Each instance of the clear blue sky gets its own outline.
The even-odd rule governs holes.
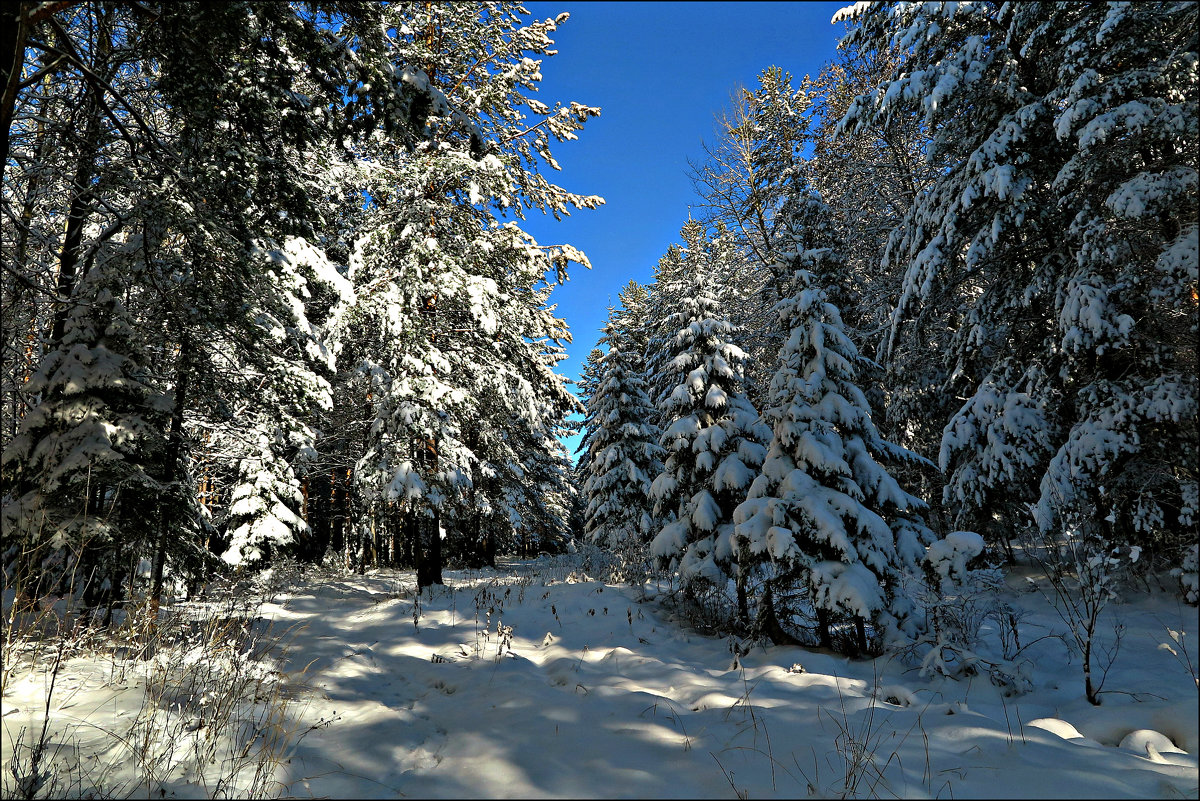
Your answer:
[[[570,327],[574,340],[558,370],[574,380],[600,335],[607,308],[627,281],[649,282],[653,267],[684,224],[695,194],[687,173],[687,159],[702,160],[702,141],[713,141],[713,115],[726,106],[734,86],[754,87],[762,70],[777,64],[798,80],[832,59],[843,27],[829,22],[843,2],[526,2],[525,7],[539,20],[567,11],[571,16],[554,35],[558,54],[543,61],[539,97],[544,103],[577,101],[602,108],[601,116],[590,121],[577,139],[551,148],[563,172],[547,171],[551,180],[574,192],[604,196],[606,204],[598,209],[578,211],[562,221],[531,214],[523,227],[543,245],[568,242],[586,252],[593,270],[573,265],[569,283],[556,289],[552,299]]]

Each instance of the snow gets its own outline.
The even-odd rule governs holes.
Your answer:
[[[922,678],[897,655],[854,661],[817,649],[757,645],[731,661],[732,642],[680,627],[660,604],[664,588],[609,585],[584,575],[576,556],[503,562],[499,569],[446,571],[447,584],[417,598],[413,573],[384,569],[357,576],[307,573],[259,610],[289,644],[277,666],[291,701],[289,709],[304,736],[283,750],[273,776],[285,796],[462,798],[627,797],[729,797],[736,790],[762,799],[841,795],[854,777],[853,749],[864,743],[875,756],[860,766],[858,793],[892,797],[1195,797],[1197,785],[1197,697],[1194,679],[1170,653],[1156,646],[1170,628],[1195,630],[1195,611],[1158,592],[1119,607],[1126,635],[1100,708],[1083,699],[1078,663],[1052,635],[1029,647],[1037,662],[1032,693],[1008,698],[982,675],[957,681],[941,676]],[[144,662],[108,655],[71,658],[57,678],[62,695],[51,707],[51,733],[88,746],[103,728],[118,730],[141,710]],[[15,672],[4,695],[4,760],[21,728],[39,729],[47,672]],[[1056,618],[1037,594],[1012,591],[1012,599],[1027,615],[1028,631],[1054,632]],[[841,574],[830,588],[849,604],[870,585],[854,580],[854,567],[831,563]],[[171,775],[161,781],[167,797],[204,797],[205,787]],[[115,748],[110,778],[121,778],[134,761]]]
[[[983,538],[975,532],[956,531],[948,534],[943,538],[932,543],[928,548],[924,559],[943,583],[953,580],[961,581],[968,573],[967,563],[984,551],[985,544]]]

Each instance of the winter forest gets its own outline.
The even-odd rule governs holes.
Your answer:
[[[663,242],[650,283],[625,282],[600,336],[578,377],[560,370],[572,333],[552,293],[589,259],[570,243],[543,244],[526,230],[529,217],[584,215],[606,203],[562,172],[551,151],[579,138],[603,109],[537,93],[569,15],[540,20],[516,3],[62,0],[4,4],[0,480],[3,582],[2,797],[1196,797],[1198,777],[1196,606],[1200,598],[1200,433],[1198,429],[1198,5],[1191,2],[855,3],[833,17],[837,57],[811,76],[770,64],[717,115],[716,133],[688,163],[697,197],[677,242]]]

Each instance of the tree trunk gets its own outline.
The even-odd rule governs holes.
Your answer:
[[[51,337],[53,344],[61,342],[70,308],[70,299],[78,282],[83,233],[90,210],[93,189],[92,185],[97,173],[96,165],[101,138],[102,106],[98,89],[93,86],[87,94],[86,122],[78,160],[71,187],[73,193],[67,218],[60,260],[57,290],[59,305],[55,312]],[[96,19],[99,27],[97,48],[100,56],[107,56],[110,47],[108,27],[103,14]],[[6,133],[11,120],[11,116],[4,123]],[[6,140],[4,146],[6,159],[8,144]],[[48,10],[44,8],[39,11],[39,16]],[[60,8],[70,4],[61,3]]]
[[[414,527],[414,541],[413,552],[418,591],[433,583],[430,579],[428,562],[430,561],[427,555],[425,547],[425,540],[427,536],[427,524],[425,518],[419,518]]]
[[[767,637],[774,645],[802,645],[797,639],[785,631],[780,624],[774,608],[772,587],[768,584],[764,590],[763,596],[760,600],[759,610],[755,626],[757,633]]]
[[[868,651],[864,620],[861,616],[855,615],[854,622],[858,647],[860,656],[866,656]]]
[[[485,527],[484,542],[485,559],[487,567],[495,568],[497,551],[493,528],[490,524]]]
[[[418,589],[435,584],[444,584],[442,576],[442,551],[439,526],[440,519],[436,511],[432,517],[422,516],[417,527],[419,533],[414,551],[417,556],[417,575]]]
[[[35,4],[26,2],[5,2],[0,11],[0,64],[6,72],[6,79],[0,106],[0,159],[0,180],[7,165],[10,146],[10,130],[15,111],[15,107],[24,59],[25,42],[31,26],[25,15],[33,10]]]
[[[442,578],[443,558],[440,518],[440,513],[435,512],[430,530],[432,538],[430,551],[431,563],[429,573],[432,583],[440,585],[444,583]]]
[[[59,261],[59,273],[57,283],[58,306],[54,315],[51,342],[56,344],[61,342],[70,310],[70,298],[78,281],[78,267],[81,253],[83,232],[89,215],[90,185],[95,172],[94,152],[98,139],[98,126],[90,124],[85,144],[89,152],[79,159],[72,184],[74,191],[67,217],[62,248]]]
[[[749,626],[749,618],[747,592],[747,577],[749,560],[745,547],[739,547],[737,570],[735,581],[737,612],[737,624],[744,630]]]
[[[827,609],[817,608],[816,612],[818,623],[818,630],[819,642],[822,647],[833,649],[830,627],[829,613]]]
[[[1101,705],[1101,701],[1093,681],[1091,661],[1092,641],[1092,636],[1090,631],[1083,645],[1083,667],[1085,682],[1085,691],[1086,697],[1089,703],[1095,706]]]
[[[180,468],[183,448],[183,423],[191,375],[192,346],[186,331],[181,338],[173,407],[167,446],[166,460],[163,484],[170,486],[180,480]],[[167,544],[173,516],[179,512],[175,509],[165,509],[160,505],[158,512],[159,529],[155,551],[151,596],[152,614],[156,615],[160,603]]]

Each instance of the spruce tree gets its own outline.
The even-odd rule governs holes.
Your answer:
[[[654,534],[649,496],[651,482],[661,469],[662,448],[657,444],[661,433],[652,423],[654,408],[646,394],[645,385],[640,372],[633,367],[633,359],[623,351],[620,334],[612,323],[606,325],[604,340],[609,347],[599,365],[600,379],[587,411],[593,423],[588,474],[583,489],[587,501],[585,535],[590,541],[621,556],[634,569],[646,560],[648,543]]]
[[[734,546],[751,558],[772,563],[780,574],[769,590],[794,582],[804,589],[817,617],[821,644],[831,647],[831,624],[839,617],[854,621],[858,651],[867,650],[865,622],[880,624],[903,614],[907,601],[899,592],[899,571],[918,564],[928,532],[911,514],[925,505],[900,487],[882,463],[912,456],[881,438],[872,421],[869,405],[857,382],[858,368],[865,363],[846,333],[839,313],[812,272],[801,269],[796,273],[798,292],[777,306],[780,319],[791,332],[781,351],[764,418],[774,432],[761,472],[751,486],[747,499],[735,510]],[[810,251],[800,254],[800,264],[818,265],[823,253]],[[764,612],[770,622],[772,598],[766,597]]]
[[[887,244],[887,268],[905,272],[889,335],[887,358],[899,366],[923,354],[937,358],[923,376],[924,417],[946,420],[940,458],[948,476],[944,501],[956,509],[959,526],[976,527],[993,539],[1009,530],[1036,528],[1052,539],[1079,532],[1100,552],[1130,543],[1171,555],[1192,539],[1197,505],[1196,252],[1195,194],[1197,167],[1196,5],[1184,3],[1114,5],[1031,3],[994,6],[907,5],[858,7],[843,14],[854,22],[847,41],[861,49],[903,53],[888,80],[854,100],[843,124],[849,130],[914,117],[931,133],[927,157],[935,172],[931,186],[914,197]],[[943,406],[955,397],[967,399],[956,412]]]
[[[650,491],[657,519],[668,521],[651,542],[651,555],[675,567],[686,583],[701,582],[722,591],[730,578],[736,578],[737,611],[744,624],[747,618],[746,573],[750,566],[740,566],[731,542],[734,507],[744,499],[748,487],[759,471],[771,431],[761,424],[743,389],[746,354],[730,341],[736,332],[725,316],[706,270],[696,269],[686,281],[680,307],[668,320],[679,328],[667,348],[666,372],[676,385],[659,399],[658,409],[673,421],[660,438],[666,456],[662,472],[654,479]]]
[[[195,501],[169,491],[164,479],[167,445],[165,433],[171,400],[155,387],[146,363],[145,347],[118,292],[115,276],[95,267],[77,288],[77,302],[65,323],[61,344],[44,357],[24,389],[41,400],[22,420],[17,433],[4,452],[2,463],[6,491],[2,519],[6,542],[4,558],[22,590],[34,596],[49,593],[77,596],[89,605],[120,598],[131,558],[147,553],[151,535],[172,499],[194,508]],[[175,556],[188,549],[187,538],[170,543]]]

